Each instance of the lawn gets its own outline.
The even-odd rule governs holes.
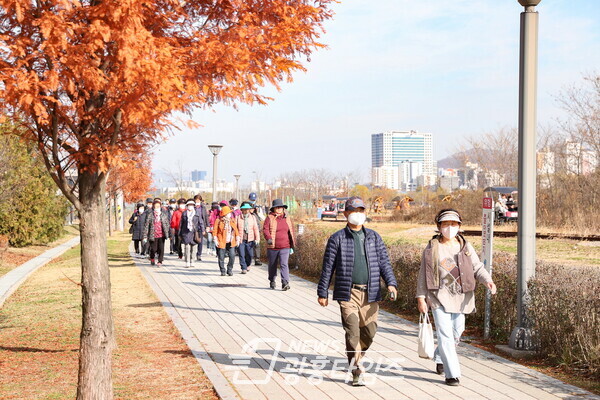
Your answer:
[[[5,399],[73,399],[76,392],[79,337],[81,314],[81,295],[79,286],[73,282],[80,282],[79,247],[75,247],[53,262],[38,270],[7,300],[0,312],[0,398]],[[159,302],[130,258],[128,250],[130,234],[118,234],[108,240],[108,248],[111,272],[113,307],[117,345],[113,358],[113,375],[116,399],[217,399],[212,386]]]
[[[16,267],[24,263],[50,249],[56,246],[66,242],[79,234],[78,225],[72,225],[70,226],[65,226],[63,235],[54,242],[46,244],[38,244],[20,248],[10,247],[4,252],[0,251],[0,277],[4,275]]]

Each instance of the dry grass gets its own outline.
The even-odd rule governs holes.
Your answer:
[[[0,399],[70,399],[75,397],[77,377],[78,347],[81,313],[79,287],[69,280],[80,281],[79,247],[76,247],[32,275],[5,304],[0,313]],[[142,276],[129,257],[128,248],[131,239],[127,233],[109,239],[109,246],[115,327],[118,348],[114,351],[113,372],[116,399],[217,399],[213,387]]]
[[[0,276],[4,275],[13,269],[48,250],[56,246],[64,243],[76,236],[79,235],[78,226],[73,225],[71,226],[65,226],[63,235],[54,242],[46,244],[38,244],[21,248],[10,247],[5,251],[0,252]]]
[[[563,239],[537,239],[536,244],[537,258],[549,262],[572,266],[600,266],[600,242],[585,242]],[[373,222],[366,224],[369,228],[377,231],[388,242],[399,241],[425,247],[429,239],[433,236],[435,227],[433,224],[429,225],[399,222]],[[494,237],[494,252],[504,251],[513,254],[517,253],[517,238],[504,238]],[[346,225],[343,222],[318,221],[310,225],[330,234]],[[469,240],[478,251],[481,247],[481,237],[469,236]],[[515,225],[505,225],[494,229],[498,230],[509,231],[517,229]],[[463,226],[463,229],[470,230],[482,229],[481,227],[473,226]]]

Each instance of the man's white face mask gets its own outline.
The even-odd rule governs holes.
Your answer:
[[[366,214],[363,212],[352,212],[352,213],[348,215],[348,222],[353,225],[359,226],[364,224],[366,220]]]

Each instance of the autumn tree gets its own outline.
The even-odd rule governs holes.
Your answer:
[[[0,0],[0,113],[20,126],[23,137],[36,143],[53,180],[79,213],[81,223],[82,311],[77,399],[112,399],[111,355],[114,343],[105,229],[105,186],[109,170],[140,154],[150,144],[161,140],[178,123],[176,116],[189,114],[196,107],[208,107],[219,102],[231,105],[242,102],[265,104],[268,98],[260,93],[261,86],[292,80],[292,72],[304,69],[303,63],[314,50],[322,46],[318,41],[323,22],[331,17],[330,0],[196,0]],[[67,172],[72,168],[77,170],[77,181],[70,183]]]
[[[114,224],[116,230],[117,218],[117,200],[121,194],[124,201],[130,203],[138,201],[152,190],[152,173],[151,169],[152,161],[152,155],[149,153],[140,157],[134,157],[126,163],[122,163],[112,168],[108,176],[106,189],[109,205],[114,205]],[[109,231],[112,235],[112,226],[109,226]],[[109,214],[109,225],[111,219]]]

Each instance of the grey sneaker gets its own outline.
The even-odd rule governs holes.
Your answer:
[[[270,281],[270,287],[271,289],[275,289],[276,288],[276,284],[275,281]]]
[[[353,373],[353,377],[352,386],[365,386],[364,379],[364,375],[361,370],[358,374]]]
[[[282,291],[286,291],[291,289],[291,288],[288,282],[286,282],[282,287]]]

